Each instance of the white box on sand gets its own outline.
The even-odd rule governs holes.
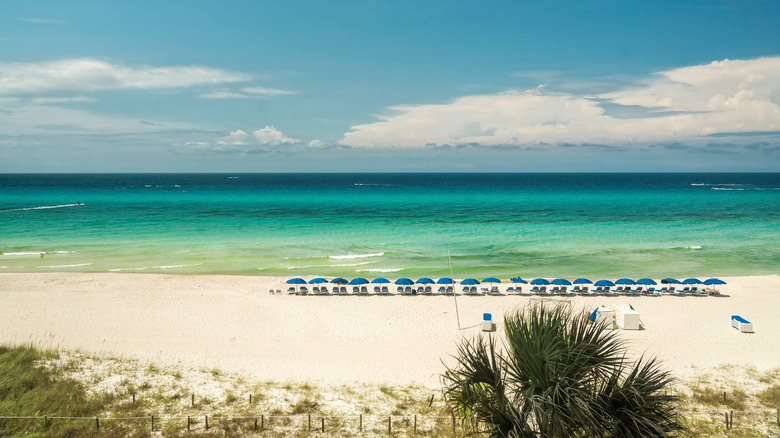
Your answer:
[[[615,313],[612,309],[604,307],[598,307],[600,308],[591,309],[589,319],[591,322],[603,324],[607,329],[613,329],[615,320]]]
[[[615,322],[618,327],[625,330],[639,330],[640,326],[640,315],[629,305],[613,305],[615,312]]]
[[[491,321],[483,321],[482,324],[482,331],[491,332],[495,331],[495,324]]]
[[[732,327],[733,327],[744,333],[752,333],[753,331],[752,323],[746,320],[738,315],[732,315],[731,319],[732,323]]]

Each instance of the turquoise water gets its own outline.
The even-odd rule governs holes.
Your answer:
[[[449,250],[456,277],[477,276],[569,277],[712,276],[776,274],[780,271],[780,174],[229,174],[0,175],[0,272],[160,272],[181,274],[210,273],[289,276],[306,275],[395,278],[449,275]]]

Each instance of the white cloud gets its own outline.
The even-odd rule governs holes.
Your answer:
[[[721,132],[779,131],[780,126],[780,57],[738,61],[724,61],[660,72],[630,88],[597,95],[547,92],[545,88],[526,91],[509,91],[497,94],[465,96],[440,105],[391,106],[395,114],[380,116],[380,122],[354,126],[345,134],[340,143],[351,146],[374,147],[420,148],[428,145],[462,144],[509,145],[580,143],[619,144],[664,141],[682,141]],[[613,104],[613,111],[619,111],[621,105],[638,106],[642,113],[628,117],[614,117],[605,110],[604,102]]]
[[[243,94],[227,91],[221,90],[222,91],[217,91],[210,93],[204,94],[200,96],[201,98],[216,99],[245,99],[250,97]]]
[[[308,146],[313,147],[318,147],[316,148],[322,147],[326,144],[320,140],[316,139],[311,141],[308,144]]]
[[[252,79],[248,74],[201,66],[167,66],[159,67],[145,66],[131,67],[88,58],[31,63],[0,63],[0,95],[11,96],[28,96],[73,93],[78,94],[91,91],[105,90],[178,88],[246,81]]]
[[[267,96],[290,95],[297,94],[296,92],[285,90],[268,88],[260,87],[249,87],[245,88],[242,88],[242,91],[249,94],[261,96]]]
[[[271,125],[254,131],[253,135],[259,144],[264,145],[269,145],[290,144],[301,143],[300,140],[287,137],[280,131]]]
[[[231,132],[228,136],[217,139],[217,144],[236,145],[242,145],[246,144],[245,140],[247,139],[248,135],[244,130],[239,129]]]

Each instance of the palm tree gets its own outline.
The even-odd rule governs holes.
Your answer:
[[[494,437],[661,437],[687,435],[688,431],[677,411],[679,398],[667,391],[673,379],[668,372],[661,370],[655,359],[631,361],[625,357],[624,344],[617,336],[617,332],[609,331],[602,325],[590,322],[585,312],[573,314],[570,308],[560,305],[551,307],[533,303],[525,310],[505,317],[506,343],[499,348],[493,335],[463,342],[458,346],[457,365],[443,375],[445,395],[455,414],[463,419],[464,426],[468,431]]]

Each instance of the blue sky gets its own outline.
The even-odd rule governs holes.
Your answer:
[[[597,2],[529,1],[332,1],[8,1],[0,3],[0,172],[209,172],[330,171],[780,171],[780,2],[772,1],[601,1]]]

